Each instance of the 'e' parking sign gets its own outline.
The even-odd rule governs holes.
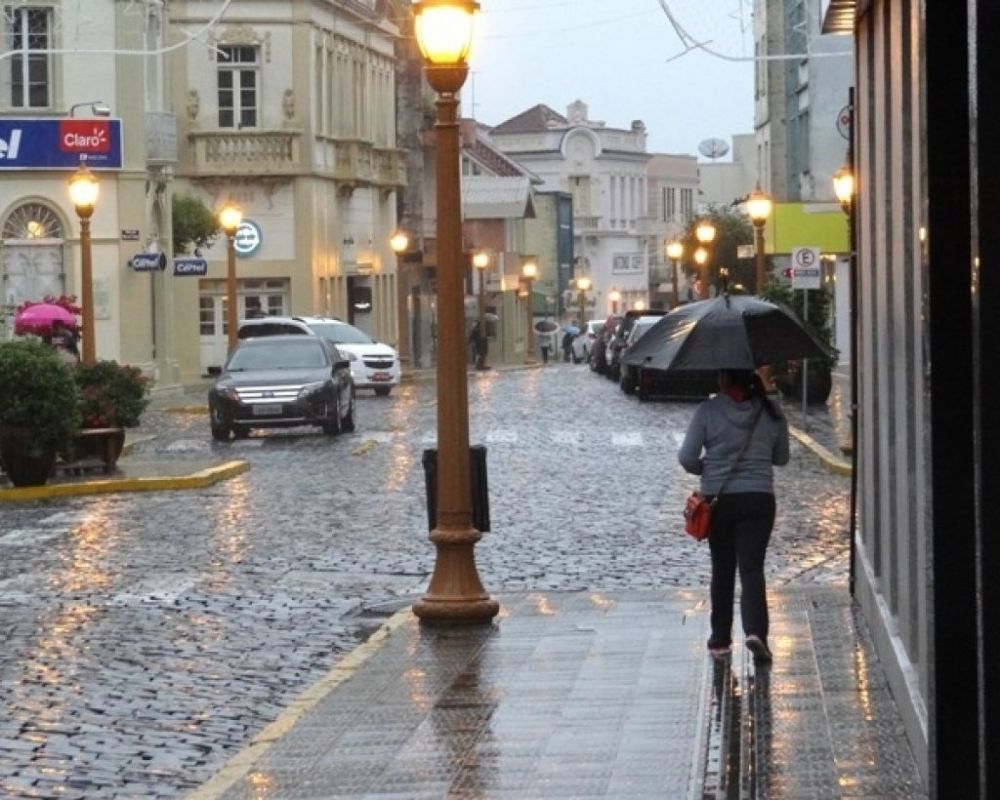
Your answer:
[[[241,257],[248,257],[254,254],[260,247],[262,239],[262,234],[260,226],[255,222],[248,219],[244,219],[238,228],[234,236],[234,249],[236,254]]]

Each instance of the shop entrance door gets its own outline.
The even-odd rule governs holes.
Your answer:
[[[199,287],[199,318],[201,365],[203,374],[217,374],[226,360],[228,344],[226,281],[202,280]],[[285,279],[259,280],[238,280],[237,290],[238,316],[240,320],[253,316],[281,316],[289,314],[289,281]]]

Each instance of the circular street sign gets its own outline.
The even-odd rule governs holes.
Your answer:
[[[236,254],[241,257],[248,257],[252,255],[259,249],[262,239],[262,235],[260,226],[252,220],[244,219],[238,228],[234,236],[233,244]]]
[[[793,260],[796,267],[806,268],[813,267],[818,259],[818,250],[811,248],[806,248],[797,248],[793,253]]]
[[[839,134],[846,140],[850,140],[850,130],[852,118],[852,111],[850,105],[845,105],[839,112],[837,116],[836,127]]]

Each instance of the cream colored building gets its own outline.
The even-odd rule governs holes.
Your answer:
[[[179,158],[174,189],[199,197],[214,211],[229,201],[240,205],[246,222],[236,238],[239,316],[254,312],[331,315],[349,321],[389,344],[396,341],[395,257],[387,244],[396,225],[396,193],[404,181],[404,156],[396,147],[394,25],[383,13],[386,4],[372,0],[313,2],[236,0],[199,41],[172,54],[170,74],[172,106],[178,110]],[[225,305],[226,241],[222,236],[201,254],[207,263],[206,275],[175,276],[172,281],[173,315],[186,378],[217,369],[226,353]],[[208,0],[175,0],[171,4],[171,39],[177,41],[188,31],[204,28],[220,6]]]
[[[162,42],[163,22],[158,4],[125,4],[111,0],[90,0],[85,4],[70,1],[4,5],[0,18],[4,47],[0,65],[0,337],[12,336],[12,313],[24,300],[40,300],[47,295],[80,295],[79,222],[68,197],[67,182],[83,156],[100,182],[100,195],[92,218],[95,336],[97,357],[136,364],[158,378],[174,376],[175,357],[168,331],[170,305],[166,295],[167,277],[161,272],[138,272],[129,265],[134,253],[157,248],[169,226],[167,173],[174,139],[172,117],[164,111],[162,56],[155,54]]]

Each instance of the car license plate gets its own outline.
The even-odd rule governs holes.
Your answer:
[[[282,411],[282,404],[259,404],[253,406],[253,416],[274,416],[281,415]]]
[[[391,373],[387,372],[375,372],[372,376],[372,380],[377,381],[387,381],[391,380]]]

